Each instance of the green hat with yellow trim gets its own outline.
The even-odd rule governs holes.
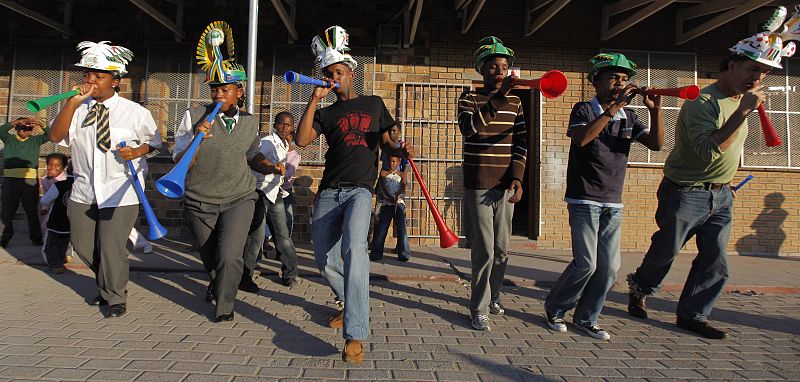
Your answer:
[[[486,60],[487,59],[493,56],[503,56],[507,58],[509,62],[509,65],[513,65],[514,61],[514,51],[504,45],[500,39],[494,36],[487,36],[480,40],[481,45],[473,54],[475,61],[475,68],[477,72],[481,73],[481,68]]]
[[[593,82],[595,76],[600,72],[610,68],[615,68],[620,69],[628,73],[629,77],[635,76],[637,66],[634,62],[628,59],[624,54],[611,52],[597,54],[589,61],[592,65],[589,72],[588,78],[590,82]]]

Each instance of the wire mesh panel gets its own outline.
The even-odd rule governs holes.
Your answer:
[[[309,48],[305,46],[275,46],[273,58],[273,68],[269,115],[270,127],[275,114],[286,110],[294,116],[295,121],[299,121],[312,94],[314,87],[310,85],[289,85],[284,81],[283,76],[286,71],[293,71],[314,78],[321,78],[319,66],[315,62]],[[351,54],[358,63],[355,75],[354,89],[358,94],[367,95],[374,95],[375,75],[375,49],[352,49]],[[324,164],[324,155],[327,150],[327,146],[324,136],[320,135],[316,141],[303,148],[296,147],[301,156],[303,163]],[[320,109],[331,104],[337,99],[332,91],[319,105]]]
[[[639,86],[646,86],[656,88],[675,88],[696,84],[696,54],[690,53],[651,52],[615,50],[617,52],[623,53],[638,65],[637,73],[631,80]],[[663,164],[674,145],[674,127],[677,121],[678,112],[685,101],[677,97],[662,97],[661,101],[662,111],[662,125],[665,130],[665,143],[661,151],[657,152],[651,151],[641,144],[635,144],[631,146],[629,157],[629,163],[652,164]],[[649,112],[643,104],[640,97],[635,97],[630,106],[644,124],[649,126],[650,122]]]
[[[469,85],[457,85],[422,83],[403,83],[401,87],[400,122],[405,140],[411,143],[416,151],[415,162],[432,198],[439,209],[447,225],[456,233],[463,232],[461,225],[463,189],[462,158],[462,138],[458,128],[457,117],[457,101],[462,92],[469,89]],[[439,237],[438,232],[424,196],[413,176],[409,176],[406,198],[407,208],[407,227],[409,237]]]
[[[170,157],[174,144],[174,133],[188,108],[208,103],[210,102],[210,94],[208,86],[204,84],[204,73],[195,70],[192,47],[185,45],[153,45],[148,48],[147,61],[147,71],[144,83],[144,105],[151,113],[162,137],[163,145],[154,155]]]
[[[774,69],[762,82],[763,88],[766,92],[767,98],[764,103],[767,114],[783,144],[773,147],[766,146],[758,113],[751,113],[748,117],[748,136],[743,147],[742,163],[743,167],[800,168],[800,161],[797,153],[798,149],[797,142],[800,138],[797,132],[797,119],[800,96],[797,92],[797,87],[800,83],[800,60],[794,59],[783,59],[784,70]]]
[[[81,81],[82,74],[73,64],[77,61],[76,54],[72,47],[66,47],[58,42],[38,42],[22,45],[15,49],[11,81],[7,121],[33,115],[25,107],[26,102],[47,96],[58,94],[69,90]],[[50,124],[66,101],[62,101],[48,107],[37,114],[46,124]],[[40,154],[55,152],[69,154],[69,149],[52,143],[46,143],[41,148]]]

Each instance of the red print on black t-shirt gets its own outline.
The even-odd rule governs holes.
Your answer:
[[[364,112],[357,111],[351,112],[338,120],[337,125],[344,135],[344,140],[348,146],[359,146],[368,147],[365,138],[371,124],[372,118],[370,114]]]

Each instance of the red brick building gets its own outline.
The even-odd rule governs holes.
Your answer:
[[[515,212],[515,238],[542,248],[564,249],[570,246],[566,209],[563,199],[569,142],[565,135],[569,111],[574,103],[594,94],[585,76],[589,58],[600,51],[622,51],[640,65],[636,80],[639,84],[660,87],[709,84],[715,80],[718,64],[735,42],[754,33],[757,24],[769,16],[768,3],[784,3],[792,12],[791,2],[733,0],[729,2],[675,1],[487,1],[477,0],[431,1],[284,1],[260,2],[254,113],[260,117],[263,130],[268,132],[273,114],[287,109],[298,117],[310,95],[309,88],[288,87],[280,78],[287,69],[315,75],[309,44],[312,36],[334,23],[346,28],[359,63],[358,84],[363,93],[380,94],[418,152],[417,163],[447,223],[458,234],[460,230],[461,172],[461,139],[455,122],[456,100],[462,90],[481,82],[473,67],[472,54],[481,36],[496,35],[516,51],[522,78],[536,78],[553,68],[564,72],[570,83],[564,95],[549,100],[523,89],[518,91],[527,105],[531,146],[525,200]],[[26,100],[67,90],[80,77],[72,64],[78,60],[74,45],[81,40],[109,40],[132,49],[136,55],[122,84],[122,94],[150,108],[167,142],[186,107],[207,101],[208,95],[193,61],[194,45],[205,24],[220,18],[232,24],[240,63],[247,63],[248,1],[196,1],[172,0],[124,1],[18,0],[0,9],[0,120],[30,114],[22,108]],[[766,83],[770,87],[767,108],[784,145],[772,149],[764,145],[757,117],[750,118],[750,132],[736,182],[751,173],[755,178],[736,199],[735,221],[729,249],[732,253],[800,255],[800,107],[800,58],[787,60],[784,71],[773,71]],[[661,178],[661,166],[671,148],[674,123],[681,101],[673,98],[664,101],[667,144],[663,152],[649,153],[641,145],[632,149],[624,196],[625,209],[623,250],[645,251],[655,228],[655,189]],[[308,241],[309,204],[321,175],[323,143],[302,150],[303,161],[295,189],[295,240]],[[160,220],[174,236],[183,233],[181,202],[165,199],[152,190],[152,182],[171,168],[167,148],[151,159],[150,200]],[[437,233],[418,185],[412,182],[408,198],[410,235],[419,244],[436,244]],[[49,122],[58,110],[55,106],[41,113]],[[42,153],[55,149],[47,144]]]

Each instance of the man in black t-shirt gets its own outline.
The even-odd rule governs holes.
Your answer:
[[[344,302],[344,309],[336,313],[329,321],[329,327],[340,328],[346,341],[342,357],[345,362],[363,362],[364,349],[361,342],[367,338],[369,331],[369,263],[367,241],[372,203],[372,194],[378,171],[377,164],[379,147],[393,155],[409,156],[409,148],[391,139],[388,128],[396,124],[379,96],[359,96],[353,87],[357,62],[347,53],[348,35],[342,27],[334,26],[327,29],[323,36],[315,36],[311,43],[325,81],[337,87],[316,87],[300,120],[296,136],[296,145],[303,148],[315,141],[320,134],[324,135],[328,146],[323,177],[318,189],[312,220],[312,238],[317,266],[329,284],[337,299]],[[337,101],[331,105],[317,110],[318,103],[332,91],[336,94]]]

